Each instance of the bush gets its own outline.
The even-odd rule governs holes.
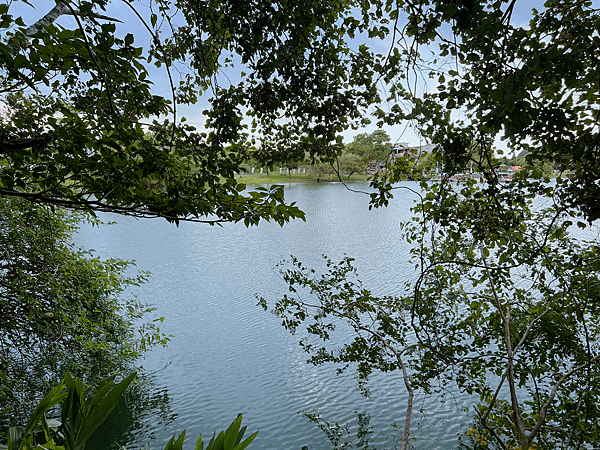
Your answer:
[[[138,356],[155,344],[166,343],[167,339],[153,323],[137,326],[138,320],[152,309],[133,298],[125,300],[120,297],[126,290],[145,281],[147,275],[141,272],[132,277],[125,276],[125,271],[132,263],[113,259],[103,261],[76,247],[71,238],[83,215],[71,214],[46,206],[35,205],[19,199],[0,198],[0,412],[4,422],[23,424],[38,400],[69,371],[91,385],[114,371],[128,373],[133,367],[133,363]]]

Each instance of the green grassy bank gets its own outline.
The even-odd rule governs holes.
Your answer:
[[[318,175],[308,173],[304,174],[275,174],[271,173],[268,177],[266,174],[254,173],[256,174],[246,174],[235,177],[242,182],[248,185],[276,184],[297,183],[310,183],[325,182],[340,181],[334,176],[324,175],[316,176]],[[347,176],[345,176],[341,179],[345,182],[365,181],[369,179],[369,176],[364,174],[353,174],[349,180]]]

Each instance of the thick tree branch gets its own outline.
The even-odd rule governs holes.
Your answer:
[[[521,418],[520,407],[516,390],[516,386],[514,374],[514,354],[511,341],[510,316],[510,305],[505,311],[502,305],[499,297],[487,263],[486,258],[483,254],[483,247],[482,250],[482,258],[485,268],[488,280],[489,281],[496,304],[497,309],[501,317],[504,330],[504,338],[508,360],[507,377],[509,387],[514,420],[518,433],[522,436],[526,436],[526,432]]]
[[[81,15],[81,13],[77,10],[72,9],[65,0],[59,0],[55,6],[43,17],[26,29],[25,35],[29,37],[40,31],[42,31],[44,27],[54,23],[61,15]],[[99,14],[93,14],[94,19],[95,18],[112,21],[122,23],[120,20]]]
[[[21,150],[28,148],[37,148],[44,147],[55,139],[58,136],[55,134],[43,134],[33,138],[15,139],[0,139],[0,154],[6,155],[9,152]]]

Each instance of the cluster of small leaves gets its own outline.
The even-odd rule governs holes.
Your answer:
[[[302,415],[321,429],[326,435],[335,450],[356,449],[368,450],[373,448],[370,442],[371,436],[373,433],[373,428],[370,423],[371,417],[366,413],[356,412],[357,423],[356,430],[356,437],[352,436],[351,430],[349,424],[331,423],[324,419],[316,410],[312,412],[303,412]],[[309,450],[306,446],[301,450]]]
[[[300,342],[303,349],[311,355],[309,362],[317,365],[331,362],[340,364],[339,373],[352,366],[357,369],[357,375],[363,386],[374,369],[386,372],[400,369],[396,358],[398,353],[403,351],[407,343],[406,338],[409,328],[407,299],[393,297],[376,297],[357,280],[356,271],[352,265],[353,258],[346,257],[337,264],[326,257],[324,259],[327,270],[318,276],[315,269],[305,267],[293,256],[290,262],[293,268],[281,270],[283,279],[289,286],[290,295],[286,295],[273,306],[273,313],[282,319],[282,325],[292,333],[302,330],[306,335]],[[332,333],[342,324],[346,324],[343,329],[348,331],[347,325],[354,336],[353,340],[344,343],[332,338]],[[267,301],[261,297],[258,302],[266,309]]]

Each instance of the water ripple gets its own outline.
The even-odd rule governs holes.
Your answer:
[[[299,449],[305,445],[312,449],[327,448],[327,440],[321,431],[298,413],[317,410],[330,422],[348,423],[356,431],[356,413],[368,413],[376,432],[372,442],[390,446],[400,434],[390,425],[394,422],[403,424],[407,397],[399,374],[374,374],[372,382],[372,396],[366,399],[356,390],[356,380],[351,370],[339,376],[332,365],[314,367],[306,364],[307,356],[298,345],[298,339],[284,331],[276,317],[256,306],[255,293],[273,300],[287,291],[274,268],[277,263],[292,254],[308,265],[322,266],[321,254],[326,253],[335,260],[347,255],[356,258],[356,266],[365,285],[377,294],[401,294],[403,281],[412,275],[407,245],[400,239],[400,223],[410,216],[411,195],[402,194],[387,208],[368,211],[368,196],[348,192],[342,185],[305,185],[286,188],[287,201],[296,201],[307,214],[307,222],[295,221],[282,228],[269,222],[248,230],[240,224],[211,227],[185,223],[176,228],[163,221],[140,221],[117,217],[118,225],[81,229],[80,242],[100,255],[135,259],[139,268],[153,272],[152,279],[137,292],[139,298],[156,306],[158,315],[166,318],[160,329],[173,337],[167,349],[159,348],[150,353],[141,364],[154,375],[153,390],[165,393],[164,400],[147,409],[146,414],[117,438],[129,440],[128,448],[138,448],[150,441],[162,447],[172,434],[188,428],[189,449],[200,432],[209,438],[214,430],[223,430],[241,411],[249,431],[260,430],[254,449]],[[447,399],[419,397],[419,407],[427,413],[415,415],[414,433],[420,438],[413,444],[416,449],[453,449],[463,419],[457,412],[470,404],[467,398]]]

